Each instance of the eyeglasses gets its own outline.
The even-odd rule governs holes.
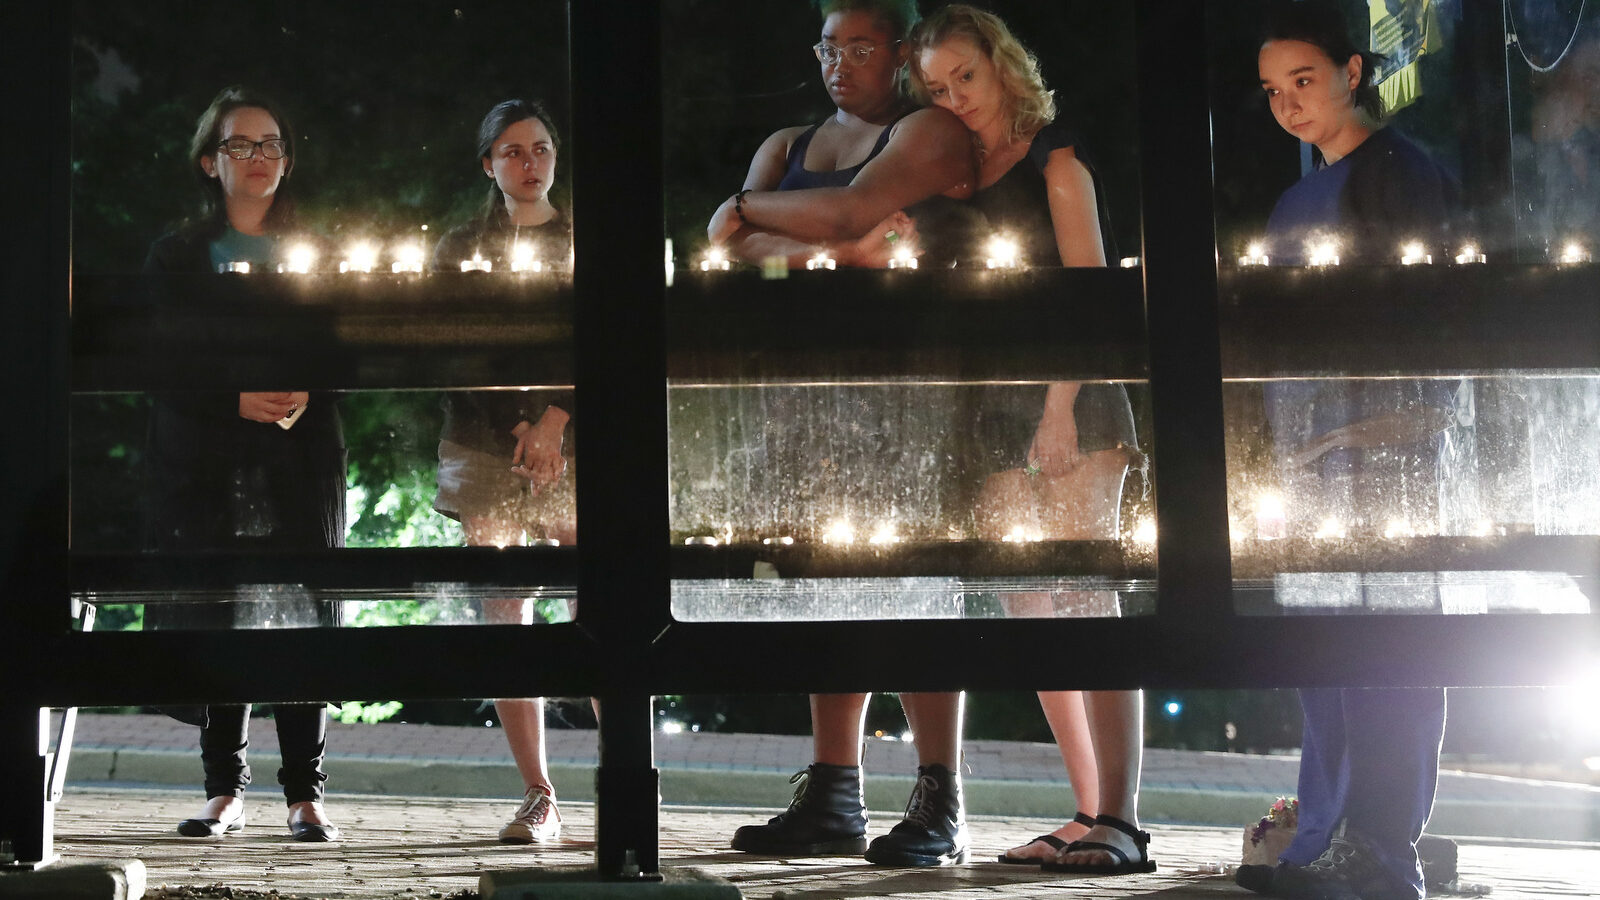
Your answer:
[[[247,160],[253,157],[258,148],[264,159],[275,160],[285,158],[287,151],[287,143],[285,139],[277,138],[260,141],[252,141],[246,138],[236,137],[221,141],[216,145],[231,157],[238,160]]]
[[[853,42],[840,47],[824,40],[811,48],[819,62],[828,65],[837,65],[841,59],[858,66],[866,63],[879,45],[867,42]],[[901,42],[895,40],[894,45]]]

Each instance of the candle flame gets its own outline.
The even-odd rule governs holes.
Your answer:
[[[900,539],[896,533],[893,521],[881,523],[869,539],[870,544],[879,546],[897,543]]]
[[[1309,241],[1305,247],[1308,265],[1315,266],[1339,266],[1338,245],[1335,241],[1327,239]]]
[[[317,253],[312,244],[300,243],[291,247],[286,255],[287,265],[287,271],[300,274],[307,274],[316,261]]]
[[[847,520],[836,520],[828,525],[822,535],[823,543],[846,545],[853,543],[855,535],[853,528]]]
[[[986,261],[988,268],[1012,268],[1017,266],[1019,261],[1019,246],[1015,241],[1005,235],[994,235],[988,243],[988,257]]]
[[[1569,241],[1564,245],[1560,258],[1560,262],[1570,264],[1588,262],[1590,257],[1581,244],[1576,241]]]
[[[1140,546],[1151,547],[1155,546],[1157,539],[1157,526],[1154,518],[1147,515],[1141,516],[1132,534],[1133,541]]]

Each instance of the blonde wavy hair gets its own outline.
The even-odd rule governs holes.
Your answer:
[[[964,4],[952,4],[933,13],[916,25],[908,39],[911,51],[910,82],[913,95],[924,106],[932,101],[920,67],[920,55],[952,38],[964,38],[974,44],[993,63],[1003,88],[1003,118],[1008,122],[1007,139],[1012,142],[1029,138],[1057,116],[1053,93],[1044,85],[1037,58],[1020,43],[1001,19],[991,13]]]

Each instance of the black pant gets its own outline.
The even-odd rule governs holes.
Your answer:
[[[277,774],[288,804],[306,801],[321,801],[326,776],[321,767],[325,753],[325,706],[319,703],[305,704],[275,704],[273,708],[283,763]],[[247,760],[249,705],[210,705],[208,725],[201,730],[200,741],[207,799],[222,796],[241,796],[253,777]]]

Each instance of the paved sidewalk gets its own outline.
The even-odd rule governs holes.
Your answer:
[[[487,871],[593,863],[594,813],[592,805],[563,800],[564,834],[561,843],[537,847],[501,846],[492,838],[508,808],[504,802],[473,799],[346,796],[334,798],[331,810],[346,836],[336,844],[300,844],[289,841],[277,799],[252,793],[248,826],[241,833],[213,839],[185,839],[174,834],[173,823],[195,811],[194,791],[71,787],[57,809],[57,848],[70,859],[138,857],[148,868],[149,899],[195,896],[178,888],[223,884],[230,890],[199,893],[206,897],[335,898],[354,900],[475,896],[479,876]],[[973,863],[942,869],[881,869],[854,858],[784,859],[752,856],[725,849],[725,838],[735,826],[750,820],[750,811],[667,805],[660,816],[663,866],[692,866],[733,882],[751,900],[839,900],[872,897],[906,900],[1008,900],[1063,898],[1202,900],[1253,898],[1216,869],[1238,861],[1241,839],[1237,829],[1152,825],[1151,854],[1161,868],[1154,874],[1112,879],[1060,876],[992,861],[1001,850],[1052,827],[1054,820],[987,816],[973,817]],[[1460,849],[1461,881],[1492,888],[1491,900],[1544,900],[1595,896],[1600,890],[1600,848],[1464,842]],[[883,833],[899,816],[874,811],[871,834]]]
[[[520,784],[500,729],[396,724],[332,725],[328,741],[332,793],[497,798],[519,797]],[[776,810],[789,800],[788,776],[810,761],[809,737],[685,732],[655,737],[664,802]],[[1262,815],[1275,796],[1294,793],[1298,758],[1152,749],[1145,753],[1141,816],[1151,822],[1241,827]],[[1600,787],[1447,771],[1441,775],[1439,799],[1428,831],[1443,835],[1513,836],[1539,840],[1600,842]],[[195,729],[158,715],[81,715],[69,773],[72,784],[190,785],[197,793],[200,775]],[[1059,819],[1073,809],[1065,774],[1053,744],[973,740],[967,744],[967,797],[973,813]],[[869,808],[900,811],[909,793],[916,762],[912,746],[896,741],[872,740],[866,756]],[[551,729],[547,732],[553,777],[563,801],[593,800],[594,730]],[[271,722],[257,719],[252,728],[252,758],[257,761],[258,791],[270,789],[278,746]]]

